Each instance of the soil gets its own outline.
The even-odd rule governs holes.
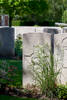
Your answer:
[[[3,85],[4,86],[0,86],[0,94],[2,95],[6,95],[19,97],[32,98],[40,98],[41,96],[42,95],[37,93],[33,91],[32,91],[22,88],[19,89],[14,87],[11,87]]]
[[[33,86],[29,86],[29,84],[26,88],[25,90],[25,88],[21,88],[9,87],[9,86],[4,84],[0,84],[0,94],[2,95],[6,95],[19,97],[26,98],[33,98],[41,100],[60,100],[56,98],[51,99],[47,97],[46,96],[41,94],[38,88],[38,87]]]

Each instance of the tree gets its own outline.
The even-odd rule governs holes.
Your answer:
[[[63,23],[67,23],[67,10],[65,10],[62,16],[62,21]]]
[[[12,21],[16,13],[17,7],[19,7],[19,2],[21,1],[17,0],[0,0],[0,3],[1,11],[3,11],[3,13],[9,14],[9,24],[10,28],[12,25]]]
[[[22,3],[21,1],[20,5],[24,5],[19,9],[23,9],[24,10],[20,10],[19,14],[20,13],[19,15],[23,18],[21,19],[28,21],[32,21],[36,24],[38,24],[38,22],[44,21],[46,17],[48,10],[48,1],[46,0],[26,0],[26,1]]]
[[[49,2],[49,9],[50,7],[48,14],[48,20],[52,20],[56,22],[61,22],[62,20],[62,15],[64,11],[65,7],[64,4],[64,0],[48,0]]]
[[[9,22],[10,20],[9,25],[10,27],[12,25],[12,21],[15,16],[15,15],[19,15],[20,18],[25,21],[25,20],[30,21],[34,21],[36,23],[40,22],[45,20],[47,11],[48,9],[48,4],[47,0],[8,0],[10,1],[6,0],[0,0],[0,5],[1,9],[3,12],[4,13],[9,14]]]
[[[64,9],[66,9],[67,7],[67,0],[63,0],[64,5]]]

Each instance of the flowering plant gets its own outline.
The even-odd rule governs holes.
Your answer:
[[[0,64],[0,79],[1,77],[0,81],[4,79],[8,79],[7,75],[8,73],[7,74],[8,67],[8,63],[7,65],[6,61],[1,61]]]
[[[14,83],[14,77],[16,77],[17,73],[16,74],[17,69],[18,68],[12,65],[10,67],[9,64],[5,61],[1,61],[0,64],[0,82],[3,83]]]
[[[17,67],[16,67],[12,65],[8,67],[8,77],[11,79],[12,83],[12,84],[16,81],[14,80],[17,75],[16,71],[17,73]]]

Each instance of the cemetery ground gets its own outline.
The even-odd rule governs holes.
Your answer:
[[[8,100],[51,100],[48,98],[44,96],[46,95],[38,94],[38,92],[39,92],[37,88],[35,86],[31,87],[29,85],[25,88],[27,89],[25,89],[21,87],[22,85],[22,61],[20,60],[6,60],[6,62],[7,62],[9,66],[13,66],[17,67],[18,70],[16,71],[17,75],[18,76],[12,77],[14,80],[14,82],[10,83],[12,82],[8,82],[9,84],[8,83],[4,89],[3,87],[3,92],[0,91],[0,100],[5,100],[3,99]],[[65,98],[67,97],[67,85],[66,87],[61,86],[57,88],[61,89],[60,90],[59,95],[58,93],[59,97],[63,98],[63,96],[66,96]],[[61,99],[52,99],[55,100],[63,100]],[[0,60],[0,64],[2,61],[4,60]],[[65,100],[66,100],[66,99],[62,99]],[[42,99],[43,98],[45,99]]]
[[[14,97],[12,96],[0,95],[0,100],[5,100],[3,99],[8,100],[35,100],[37,99],[32,99],[24,98]]]
[[[11,78],[13,81],[8,80],[7,83],[7,84],[2,84],[2,87],[0,84],[0,100],[5,100],[3,99],[8,100],[50,100],[50,97],[46,97],[44,93],[43,95],[39,90],[39,88],[33,85],[34,86],[30,86],[29,83],[26,88],[23,88],[22,85],[22,62],[23,64],[22,60],[19,59],[17,60],[5,59],[7,60],[0,60],[0,66],[2,62],[5,61],[6,61],[5,66],[7,62],[9,68],[10,66],[11,70],[14,66],[16,69],[16,71],[11,74],[16,73],[16,75],[11,77]],[[65,86],[57,86],[57,88],[59,92],[57,94],[55,93],[56,94],[56,98],[54,99],[53,97],[53,100],[66,100],[67,96],[67,85]],[[0,77],[0,81],[1,83],[1,78]],[[5,81],[2,81],[3,82],[5,83]],[[43,86],[45,86],[44,83]],[[9,71],[10,73],[10,70]]]
[[[39,87],[35,85],[33,85],[27,84],[25,88],[22,86],[22,82],[23,78],[22,75],[23,70],[21,70],[25,67],[22,68],[23,63],[22,60],[22,51],[21,46],[22,48],[22,42],[21,37],[18,37],[17,41],[16,39],[16,43],[15,46],[16,44],[15,50],[16,48],[15,52],[16,50],[16,57],[14,59],[10,60],[9,58],[5,60],[3,59],[4,60],[0,60],[0,72],[3,70],[3,74],[1,75],[1,73],[0,73],[1,77],[0,75],[0,100],[5,100],[3,99],[8,100],[67,100],[67,85],[62,85],[58,86],[55,82],[56,82],[56,78],[57,72],[55,73],[54,69],[53,71],[54,63],[53,56],[51,55],[50,54],[50,58],[51,58],[49,63],[51,64],[49,65],[50,64],[46,65],[45,65],[45,70],[42,70],[44,67],[42,65],[46,64],[48,64],[44,62],[48,62],[47,61],[46,57],[49,57],[49,56],[42,56],[44,55],[44,52],[42,52],[43,50],[41,51],[41,55],[39,52],[39,67],[43,68],[41,69],[43,73],[45,74],[43,74],[45,77],[45,79],[44,78],[39,72],[35,74],[37,74],[36,80],[37,79],[41,79],[37,81],[41,81],[39,82],[43,84],[39,85]],[[34,65],[38,63],[33,62],[36,60],[32,59],[32,65],[34,69]],[[4,72],[4,68],[6,68],[8,69],[5,69],[5,72]],[[4,77],[2,76],[4,74],[6,76]],[[50,68],[50,70],[46,70],[49,68]],[[38,70],[34,70],[34,72],[36,71]],[[5,73],[7,71],[9,73]],[[44,48],[45,49],[48,49],[46,48],[48,47]],[[44,50],[46,51],[47,51],[48,50]],[[38,76],[41,75],[40,77]],[[28,54],[27,56],[29,56]],[[2,70],[1,69],[2,66]],[[45,80],[46,79],[46,82]],[[25,82],[24,83],[25,85]],[[46,52],[45,53],[46,54]]]
[[[20,60],[0,60],[0,63],[4,61],[8,64],[8,67],[13,66],[17,68],[17,70],[15,72],[17,75],[13,77],[10,78],[13,78],[14,82],[11,83],[11,85],[15,86],[19,87],[17,86],[21,87],[22,83],[22,61]]]
[[[13,78],[13,76],[11,77],[12,81],[11,80],[3,79],[0,78],[0,83],[3,83],[1,84],[0,85],[0,100],[5,100],[3,99],[8,100],[27,100],[27,99],[32,100],[37,100],[33,98],[36,98],[36,96],[40,96],[35,94],[34,93],[36,93],[36,89],[35,89],[33,94],[32,93],[30,90],[23,89],[22,86],[22,60],[5,60],[1,59],[3,60],[0,59],[0,67],[3,61],[5,61],[5,63],[6,61],[5,66],[6,64],[7,63],[9,68],[11,65],[11,67],[15,67],[18,69],[13,73],[17,73],[16,74]],[[22,99],[25,97],[26,99]],[[33,99],[28,99],[31,98]]]

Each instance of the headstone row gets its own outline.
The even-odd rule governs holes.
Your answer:
[[[61,73],[59,77],[59,79],[58,79],[61,84],[66,84],[67,82],[67,74],[66,76],[67,70],[67,34],[66,33],[62,34],[53,34],[53,36],[51,31],[48,31],[52,34],[48,34],[47,32],[47,28],[45,33],[40,32],[32,33],[23,34],[23,86],[27,85],[28,84],[32,84],[33,82],[31,71],[30,66],[29,68],[31,61],[31,59],[34,53],[33,50],[34,50],[34,46],[39,45],[47,44],[48,42],[49,47],[54,49],[54,52],[53,52],[55,56],[56,57],[57,57],[59,62],[58,65],[58,70],[60,68],[61,69]],[[53,47],[52,45],[53,43]]]
[[[24,35],[22,34],[27,33],[32,32],[30,33],[35,32],[35,33],[42,32],[40,33],[44,32],[49,33],[59,34],[57,33],[62,33],[62,28],[58,27],[14,27],[15,29],[15,40],[18,34]]]

